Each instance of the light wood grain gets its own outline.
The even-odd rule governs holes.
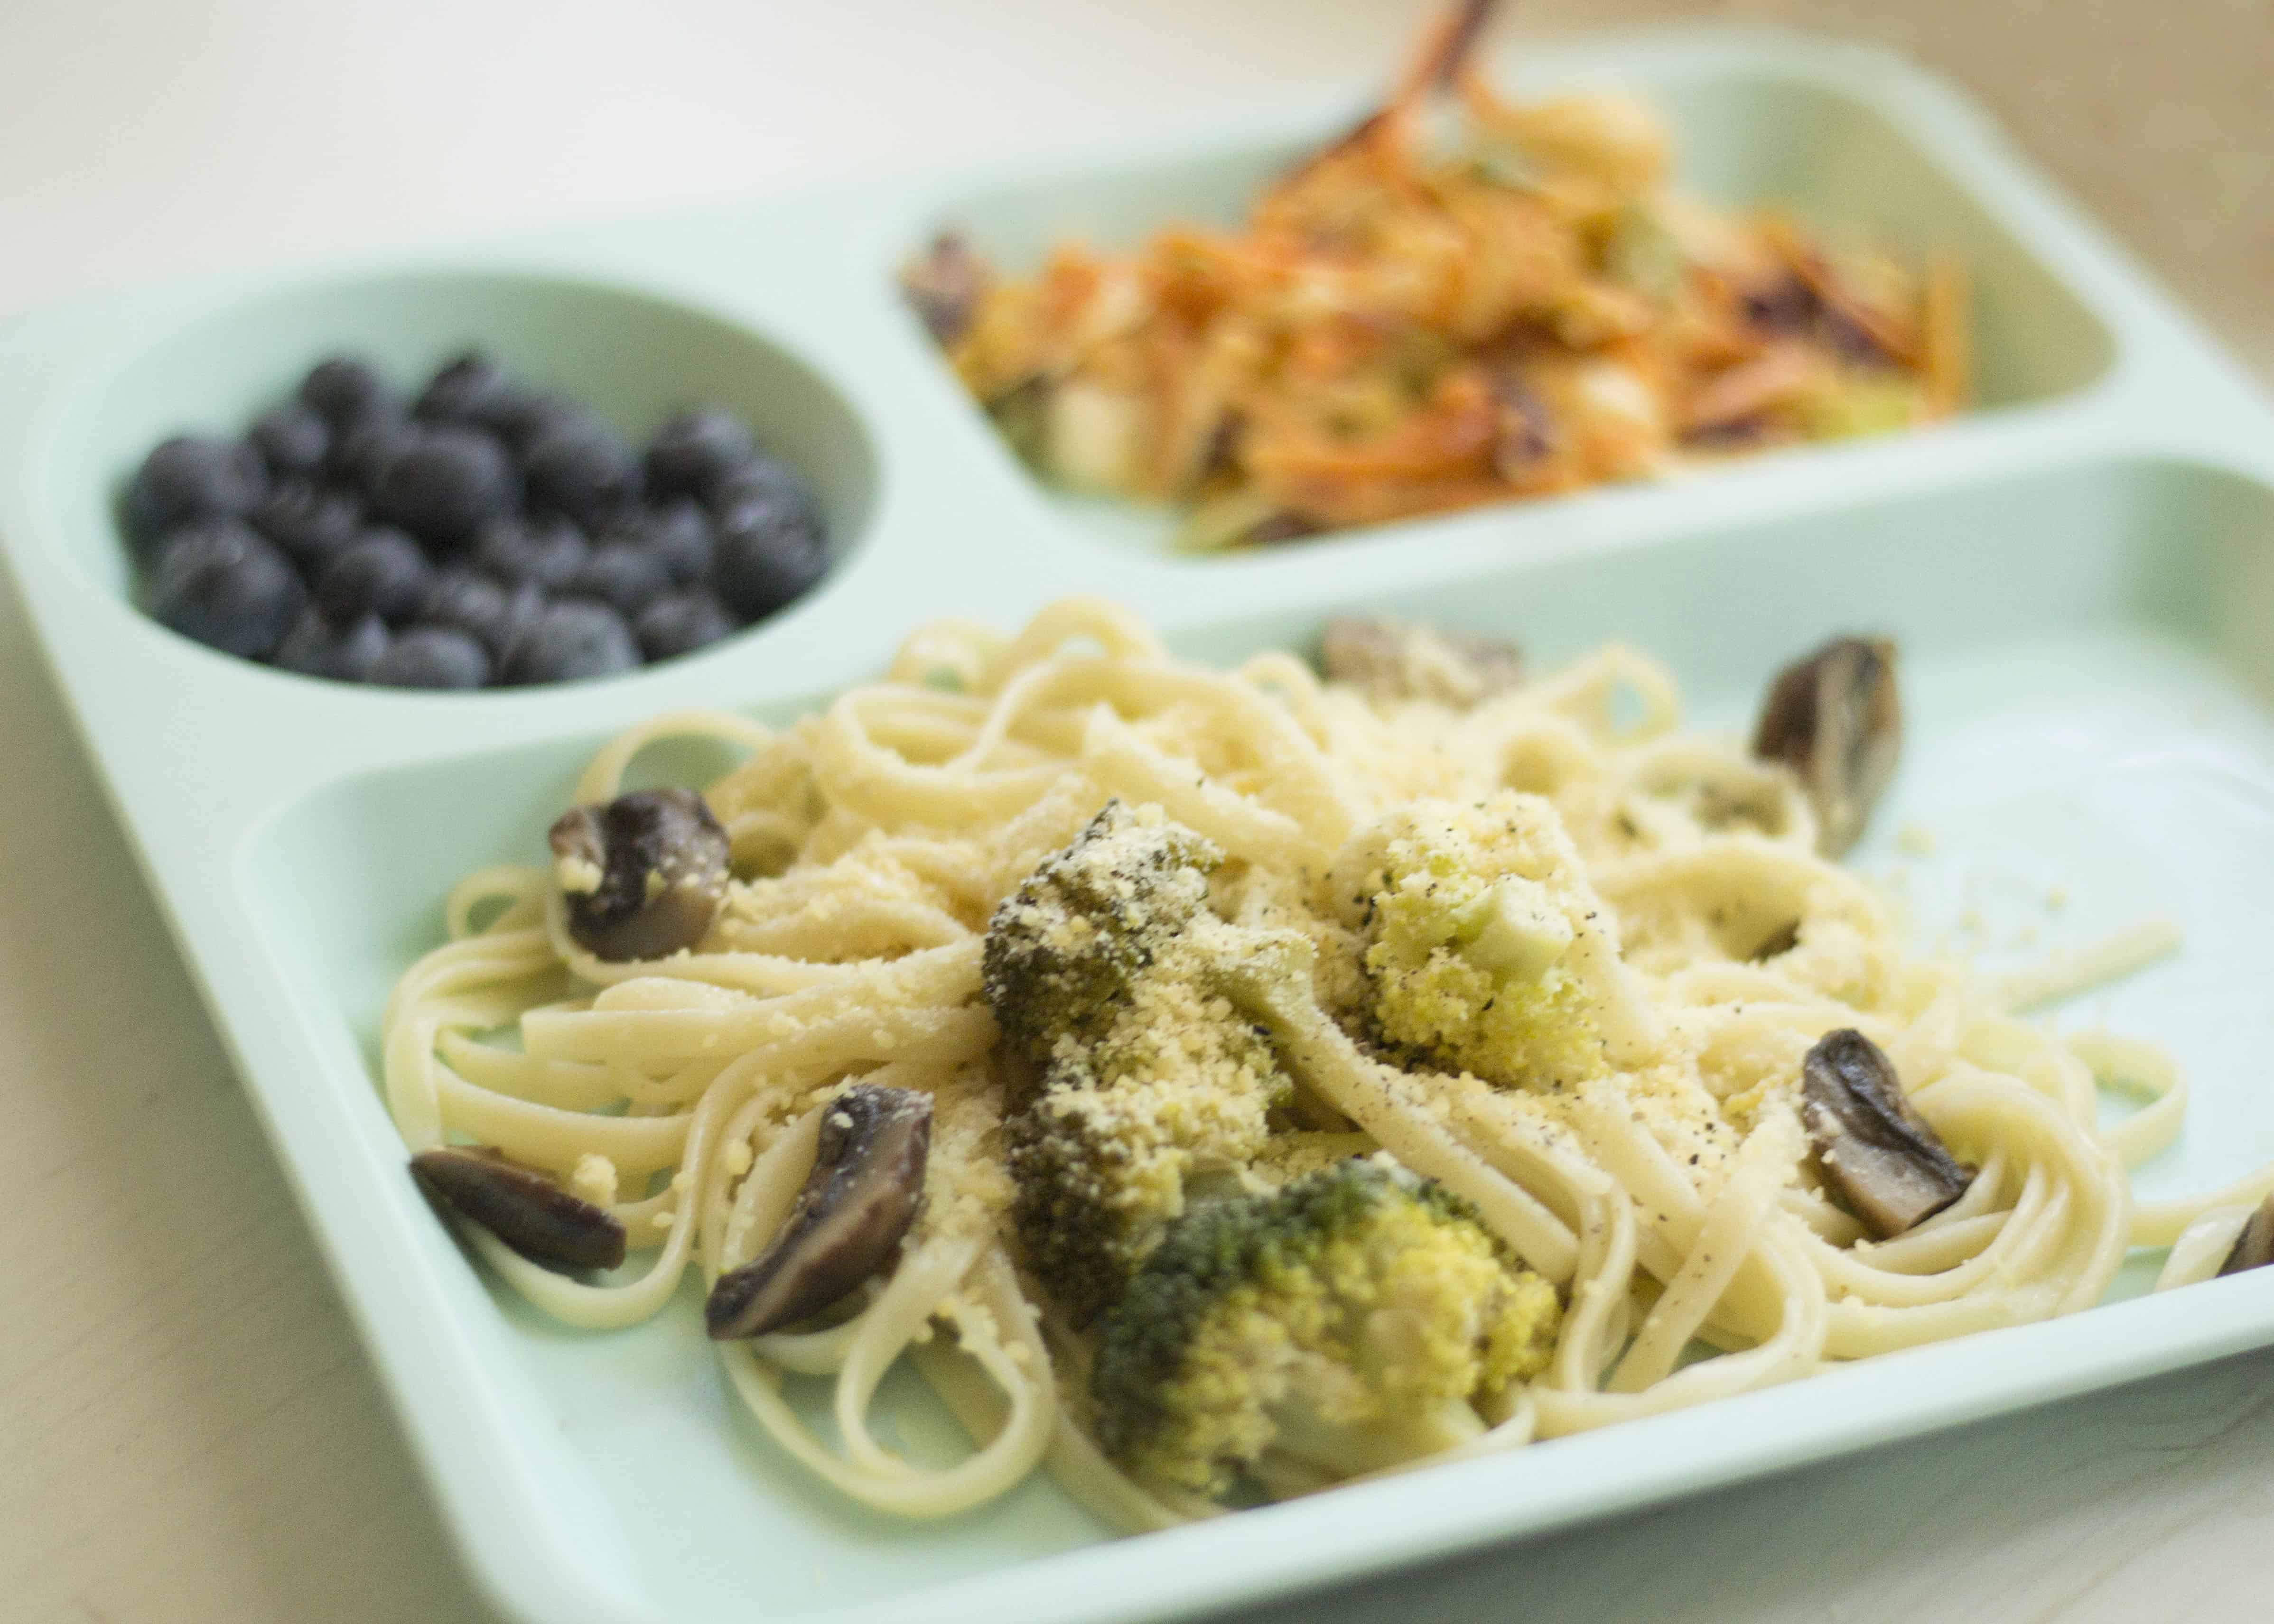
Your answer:
[[[918,151],[929,161],[1079,129],[1095,135],[1210,108],[1254,85],[1361,71],[1397,50],[1418,8],[1389,3],[972,0],[775,6],[706,0],[651,5],[293,4],[287,0],[13,0],[0,11],[0,308],[95,282],[531,218],[726,194]],[[410,1620],[480,1618],[265,1145],[30,647],[14,598],[0,591],[0,1109],[19,1197],[0,1266],[0,1617],[34,1620]],[[2274,1586],[2274,1355],[2255,1357],[1248,1616],[1262,1624],[1422,1620],[2054,1621],[2264,1619]],[[1531,0],[1521,24],[1544,33],[1701,17],[1781,23],[1887,41],[1967,86],[2226,336],[2274,373],[2274,10],[2263,0]]]

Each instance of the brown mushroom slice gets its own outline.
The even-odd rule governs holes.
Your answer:
[[[1909,1106],[1891,1061],[1874,1043],[1852,1028],[1827,1033],[1803,1059],[1802,1116],[1826,1184],[1879,1240],[1903,1233],[1957,1200],[1971,1184],[1974,1170],[1955,1160],[1932,1129]]]
[[[2274,1196],[2270,1196],[2254,1209],[2218,1273],[2221,1277],[2274,1263]]]
[[[1761,941],[1746,957],[1752,962],[1765,962],[1792,951],[1798,944],[1799,920],[1794,920],[1777,929]]]
[[[1338,617],[1327,621],[1321,641],[1321,665],[1327,680],[1355,685],[1373,699],[1386,702],[1426,700],[1464,709],[1520,685],[1523,675],[1520,650],[1511,643],[1477,635],[1444,631],[1413,623],[1362,617]]]
[[[954,344],[968,329],[990,282],[990,267],[960,233],[950,231],[937,236],[924,252],[906,264],[900,277],[902,291],[936,342],[944,347]]]
[[[705,1304],[708,1335],[716,1341],[758,1336],[811,1317],[836,1304],[890,1263],[922,1204],[933,1110],[930,1096],[908,1090],[855,1084],[830,1102],[821,1119],[813,1167],[772,1244],[758,1258],[719,1277]]]
[[[556,821],[549,833],[557,881],[565,897],[569,936],[603,961],[618,962],[661,958],[699,944],[725,901],[728,878],[729,839],[699,794],[681,787],[628,793],[606,804],[576,807]]]
[[[624,1261],[628,1239],[624,1225],[606,1209],[563,1190],[543,1173],[511,1162],[494,1147],[436,1147],[411,1158],[410,1172],[424,1191],[455,1212],[490,1230],[516,1252],[537,1262],[595,1269],[614,1269]]]
[[[1901,716],[1896,674],[1897,648],[1891,639],[1841,636],[1779,672],[1769,691],[1751,744],[1756,757],[1785,763],[1797,773],[1817,814],[1819,852],[1831,858],[1843,853],[1860,834],[1878,798],[1894,774],[1901,751]]]

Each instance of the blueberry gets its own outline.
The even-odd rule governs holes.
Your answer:
[[[646,454],[645,469],[649,493],[658,499],[683,495],[707,500],[733,470],[753,458],[756,447],[749,430],[737,417],[721,408],[709,407],[687,412],[666,423],[652,438]]]
[[[597,546],[560,590],[561,596],[589,598],[606,603],[629,620],[671,587],[671,576],[663,560],[651,553],[628,544],[617,543]]]
[[[636,633],[643,650],[650,661],[669,659],[719,641],[737,630],[736,622],[713,592],[697,586],[675,591],[656,599],[636,618]]]
[[[603,545],[627,545],[651,554],[663,565],[674,584],[684,585],[705,577],[712,568],[716,545],[711,520],[702,506],[690,499],[679,499],[658,507],[645,507],[618,521],[601,538]]]
[[[481,533],[471,558],[476,567],[509,586],[529,583],[548,590],[557,590],[580,568],[590,551],[585,538],[574,524],[557,516],[508,515],[493,521]]]
[[[151,451],[131,480],[124,497],[125,516],[132,536],[146,545],[157,542],[180,526],[217,517],[246,517],[258,506],[268,489],[268,474],[259,453],[245,442],[206,437],[177,436],[165,440]]]
[[[709,501],[713,515],[722,520],[738,508],[754,502],[774,506],[787,505],[804,515],[817,529],[820,529],[817,509],[808,484],[794,470],[778,458],[759,454],[730,470],[710,493]]]
[[[508,588],[502,622],[497,627],[492,652],[500,664],[514,644],[530,628],[553,600],[532,582]]]
[[[515,377],[477,351],[469,351],[446,365],[433,378],[412,407],[413,415],[423,421],[476,427],[509,437],[508,425],[519,420],[533,402],[534,396]]]
[[[313,477],[326,460],[332,437],[331,426],[312,408],[295,399],[270,410],[255,419],[245,438],[259,451],[272,475],[277,478]]]
[[[392,625],[403,625],[418,612],[433,583],[434,570],[417,545],[403,532],[383,526],[373,526],[336,556],[317,579],[316,599],[326,613],[337,622],[349,622],[374,613]]]
[[[422,433],[389,462],[380,477],[373,504],[379,515],[432,545],[448,547],[470,541],[491,520],[508,511],[517,501],[517,480],[508,455],[495,439],[479,430],[445,426]]]
[[[276,548],[239,518],[225,517],[206,520],[178,530],[164,544],[155,568],[151,599],[154,616],[176,631],[214,648],[250,658],[262,658],[277,646],[301,612],[307,595],[299,576]]]
[[[590,410],[559,396],[531,392],[520,395],[508,409],[501,411],[493,427],[515,450],[523,452],[538,436],[557,426],[591,419]]]
[[[443,627],[418,626],[402,633],[390,643],[371,667],[368,681],[385,686],[446,689],[473,689],[488,684],[493,662],[478,639],[463,631]]]
[[[524,466],[531,503],[569,518],[594,530],[637,499],[641,485],[641,467],[629,445],[606,423],[581,414],[551,425],[532,440],[525,451]]]
[[[373,417],[358,423],[335,440],[330,470],[335,480],[358,492],[367,500],[375,496],[386,471],[395,460],[419,439],[419,431],[406,420],[390,417]]]
[[[416,617],[418,623],[450,627],[482,637],[486,629],[501,620],[507,596],[506,586],[467,563],[460,562],[443,567],[434,577]]]
[[[325,417],[337,430],[376,418],[395,418],[403,415],[400,397],[374,366],[364,357],[339,354],[320,362],[303,379],[298,397]]]
[[[305,675],[352,682],[365,681],[373,664],[388,645],[389,635],[385,624],[377,615],[365,615],[339,628],[317,606],[310,604],[273,655],[274,665]]]
[[[418,624],[463,631],[478,639],[493,658],[501,658],[515,637],[544,605],[543,593],[531,583],[510,588],[466,565],[454,565],[439,573],[418,615]]]
[[[809,513],[794,502],[778,498],[744,500],[719,518],[714,573],[718,591],[730,608],[746,622],[770,614],[804,593],[825,574],[829,560],[827,546]]]
[[[299,480],[278,483],[252,516],[254,526],[282,548],[305,573],[315,574],[337,553],[358,538],[365,526],[361,507],[350,492]]]
[[[605,605],[587,599],[564,599],[547,605],[515,642],[505,660],[501,679],[507,683],[529,684],[590,679],[632,668],[641,664],[639,651],[621,616]]]

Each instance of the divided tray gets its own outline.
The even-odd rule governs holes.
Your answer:
[[[701,1335],[695,1290],[644,1327],[596,1336],[551,1325],[492,1286],[418,1199],[374,1086],[377,1013],[395,974],[438,937],[444,891],[471,867],[531,859],[597,742],[651,711],[707,703],[784,720],[875,671],[915,622],[951,613],[1013,626],[1049,597],[1092,590],[1130,604],[1195,658],[1306,640],[1324,614],[1355,605],[1511,634],[1545,661],[1616,635],[1668,659],[1708,726],[1738,726],[1773,665],[1840,626],[1884,627],[1903,642],[1911,746],[1859,865],[1906,898],[1915,935],[1999,963],[2161,914],[2185,929],[2182,954],[2085,1002],[2090,1017],[2168,1044],[2195,1086],[2184,1138],[2139,1175],[2151,1196],[2212,1186],[2274,1156],[2274,1094],[2265,1087],[2274,860],[2274,417],[2249,381],[1948,92],[1884,55],[1773,35],[1665,34],[1526,55],[1517,84],[1637,88],[1669,110],[1690,187],[1963,258],[1975,276],[1978,407],[1913,435],[1773,454],[1688,479],[1412,522],[1226,559],[1172,556],[1160,516],[1047,492],[1006,452],[896,298],[895,265],[944,224],[1015,263],[1065,231],[1126,241],[1169,216],[1231,216],[1260,179],[1366,104],[1360,86],[1157,145],[919,181],[856,181],[788,197],[294,271],[212,278],[33,312],[0,328],[0,539],[70,706],[475,1575],[515,1618],[629,1624],[742,1619],[1100,1623],[1207,1609],[1523,1533],[2274,1342],[2274,1273],[2139,1301],[2154,1259],[2135,1260],[2098,1311],[1849,1365],[1790,1387],[1134,1540],[1112,1542],[1044,1479],[947,1522],[901,1524],[843,1504],[740,1422]],[[246,664],[180,640],[134,609],[111,502],[141,452],[177,426],[238,424],[328,349],[364,348],[405,375],[473,342],[642,432],[686,401],[722,400],[814,477],[833,526],[833,573],[790,612],[699,655],[591,685],[436,695],[323,684]],[[950,1425],[912,1378],[887,1389],[903,1435],[945,1440]]]

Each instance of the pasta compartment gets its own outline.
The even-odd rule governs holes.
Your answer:
[[[2158,908],[2180,921],[2188,951],[2090,1002],[2086,1019],[2168,1044],[2195,1079],[2195,1115],[2177,1148],[2147,1168],[2143,1189],[2170,1196],[2232,1178],[2274,1151],[2274,1114],[2250,1084],[2261,1013],[2251,932],[2273,901],[2258,861],[2274,799],[2274,680],[2252,607],[2274,601],[2274,488],[2186,463],[2135,461],[1980,480],[1940,493],[1717,530],[1599,555],[1476,570],[1452,583],[1387,590],[1375,608],[1517,635],[1539,669],[1614,636],[1664,658],[1697,700],[1691,723],[1742,730],[1773,665],[1833,628],[1864,623],[1901,644],[1910,741],[1898,781],[1849,866],[1885,881],[1905,871],[1895,897],[1964,896],[1969,846],[2014,862],[2039,949],[2074,944]],[[503,1448],[569,1485],[640,1573],[656,1616],[699,1615],[764,1584],[791,1618],[869,1598],[881,1607],[942,1582],[1089,1545],[1100,1531],[1042,1476],[949,1524],[886,1525],[822,1488],[732,1416],[689,1289],[652,1320],[596,1342],[545,1321],[464,1260],[402,1181],[385,1198],[470,1356],[456,1377],[494,1399]],[[336,781],[268,819],[239,864],[238,895],[264,960],[320,1059],[300,1075],[355,1122],[359,1154],[390,1174],[403,1154],[373,1087],[378,1011],[395,974],[439,936],[439,899],[463,871],[534,853],[598,741],[581,732],[501,751],[404,765]],[[1964,1339],[1726,1404],[1713,1436],[1759,1434],[1762,1450],[1713,1455],[1683,1417],[1640,1420],[1536,1446],[1552,1455],[1474,1466],[1500,1528],[1541,1526],[1654,1491],[1668,1459],[1722,1459],[1726,1476],[1812,1434],[1735,1407],[1768,1402],[1833,1435],[1846,1423],[1818,1390],[1863,1391],[1879,1434],[1918,1431],[1951,1418],[1949,1377],[2029,1362]],[[1991,1332],[2009,1348],[2103,1350],[2072,1386],[2197,1357],[2187,1297],[2135,1305],[2162,1317]],[[1265,610],[1187,618],[1170,634],[1180,654],[1224,664],[1295,640],[1343,598],[1322,578]],[[879,1396],[881,1432],[930,1461],[955,1458],[961,1435],[925,1386],[900,1369]],[[636,759],[635,781],[715,775],[727,758],[710,749]],[[1786,899],[1731,919],[1724,947],[1734,963],[1780,921]],[[1427,1477],[1346,1491],[1386,1509],[1404,1492],[1437,1500]],[[830,1436],[819,1387],[794,1377],[786,1389],[808,1421]],[[1341,1515],[1342,1495],[1275,1512],[1273,1524]],[[2015,1405],[2049,1395],[2015,1374],[1994,1402]],[[2143,1290],[2154,1262],[2137,1259],[2113,1295]],[[767,719],[785,722],[825,694],[770,703]],[[1683,762],[1662,763],[1669,793],[1695,789]],[[1204,1525],[1168,1537],[1205,1547],[1226,1535]],[[2196,832],[2185,847],[2153,837],[2176,822]],[[2012,920],[1981,933],[2018,951]],[[2274,1313],[2260,1312],[2254,1336],[2274,1339]],[[2067,895],[2045,905],[2056,869]],[[1115,1560],[1113,1546],[1068,1561]]]

